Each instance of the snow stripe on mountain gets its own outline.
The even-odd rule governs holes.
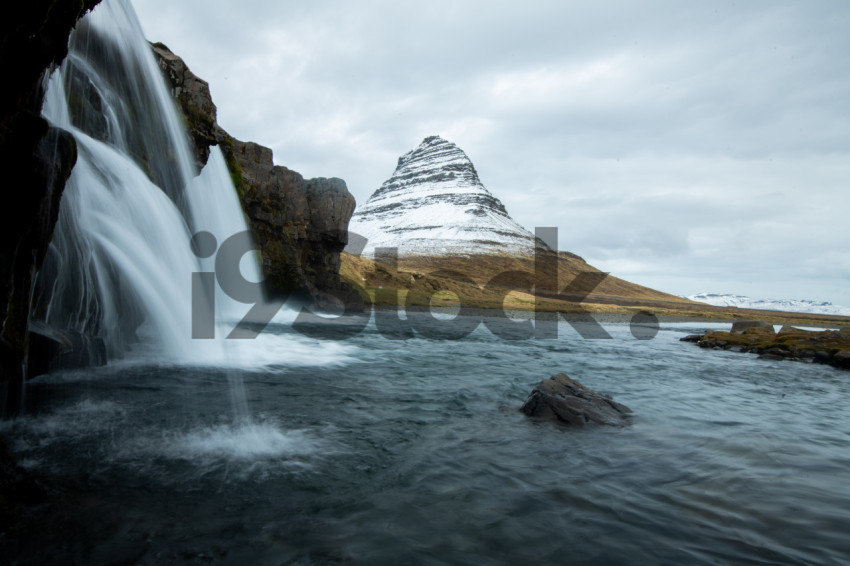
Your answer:
[[[354,214],[349,225],[349,231],[368,240],[362,255],[373,258],[376,247],[397,247],[400,256],[413,255],[460,256],[474,254],[504,253],[512,255],[530,255],[534,253],[535,236],[518,224],[509,216],[502,203],[483,186],[471,161],[456,145],[437,136],[427,138],[415,149],[400,157],[395,172]]]

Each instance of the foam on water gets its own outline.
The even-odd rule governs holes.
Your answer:
[[[117,423],[126,417],[126,409],[121,405],[112,401],[86,398],[75,403],[61,408],[50,414],[39,416],[26,416],[11,420],[0,421],[0,430],[4,431],[19,427],[25,428],[28,432],[37,436],[39,444],[44,445],[48,444],[57,438],[71,438],[87,434],[98,433],[113,427]],[[27,441],[19,437],[19,441]]]
[[[145,342],[135,345],[124,359],[110,361],[112,366],[163,365],[178,365],[249,370],[275,370],[282,367],[332,367],[360,362],[356,356],[357,348],[354,344],[338,341],[322,341],[291,333],[284,335],[271,332],[262,332],[254,339],[210,341],[206,344],[202,341],[173,359],[164,354],[156,343]],[[225,335],[232,327],[220,326],[219,335]]]
[[[310,455],[320,451],[320,443],[305,430],[282,430],[271,424],[244,424],[234,426],[228,425],[201,428],[168,436],[160,448],[163,455],[172,458],[190,460],[220,459],[231,460],[257,460]]]

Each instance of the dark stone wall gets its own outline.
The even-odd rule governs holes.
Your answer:
[[[0,74],[3,78],[3,87],[0,91],[0,168],[4,173],[2,187],[6,204],[0,209],[0,348],[0,414],[6,413],[20,381],[25,376],[28,344],[27,321],[33,279],[43,261],[57,217],[62,190],[76,160],[76,146],[70,134],[51,128],[40,115],[44,94],[44,71],[61,62],[67,54],[69,34],[80,18],[100,0],[56,1],[49,2],[13,2],[6,6],[0,22]]]

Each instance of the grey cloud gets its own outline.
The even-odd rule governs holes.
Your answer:
[[[430,134],[443,134],[468,152],[488,188],[504,201],[509,211],[525,226],[561,226],[561,247],[622,270],[614,275],[637,277],[670,292],[726,291],[783,290],[797,299],[815,295],[850,304],[846,248],[850,230],[843,219],[850,207],[850,115],[845,111],[850,89],[850,7],[844,2],[564,2],[315,2],[309,3],[133,0],[149,38],[166,42],[201,76],[209,80],[223,126],[236,136],[273,146],[276,161],[309,175],[344,177],[360,203],[392,172],[396,158]],[[724,288],[697,287],[701,281]]]

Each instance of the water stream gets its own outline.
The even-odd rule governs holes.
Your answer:
[[[37,514],[24,523],[11,555],[36,564],[49,557],[62,563],[363,564],[844,564],[850,552],[846,531],[850,522],[850,385],[846,373],[828,366],[757,360],[755,355],[705,350],[677,340],[703,325],[664,325],[654,340],[634,340],[627,325],[605,324],[612,340],[585,340],[563,324],[557,340],[502,341],[482,326],[465,340],[386,340],[371,323],[360,336],[340,342],[316,342],[293,331],[289,320],[274,322],[258,341],[239,341],[254,352],[226,367],[126,361],[101,368],[54,373],[37,378],[30,387],[31,415],[3,425],[16,457],[32,471],[64,486],[65,496],[47,516]],[[630,407],[635,414],[629,427],[574,430],[527,418],[517,410],[537,381],[560,371]],[[228,373],[238,366],[255,422],[250,426],[234,426],[228,410]]]

